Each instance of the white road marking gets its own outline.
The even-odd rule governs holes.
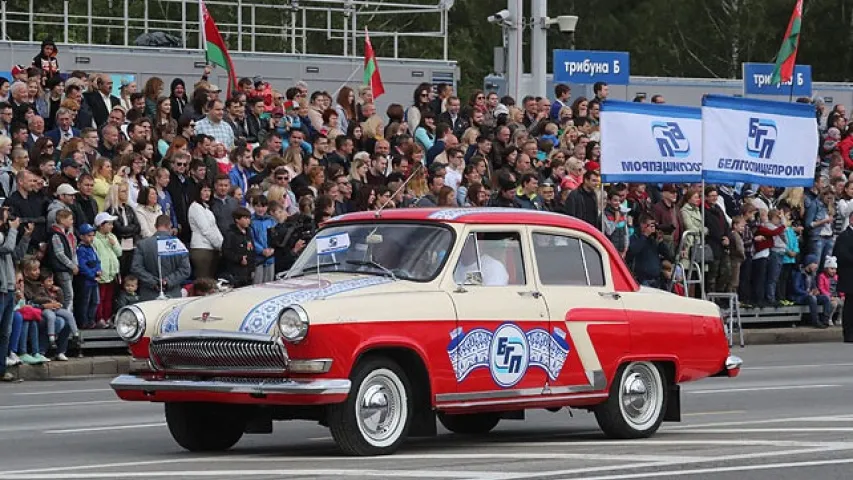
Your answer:
[[[752,433],[794,433],[799,432],[808,433],[831,432],[853,432],[853,427],[815,427],[793,428],[749,428],[727,429],[701,428],[686,429],[680,430],[680,433],[699,433],[722,434],[734,434],[738,435]]]
[[[784,385],[760,387],[729,388],[719,389],[687,390],[686,393],[691,394],[708,394],[727,393],[750,392],[766,391],[787,390],[812,389],[817,388],[830,388],[841,387],[844,385],[834,384],[801,385]]]
[[[742,367],[741,370],[757,371],[766,370],[780,370],[801,369],[822,368],[849,367],[853,366],[853,363],[833,363],[829,364],[816,364],[794,365],[784,365],[762,366],[756,366]]]
[[[250,476],[336,476],[414,478],[429,477],[434,478],[471,479],[491,479],[501,474],[497,472],[467,471],[397,470],[351,470],[329,469],[270,469],[268,470],[209,470],[126,472],[66,473],[62,474],[62,478],[67,479],[136,478],[153,478],[172,477],[176,478],[191,477],[225,477],[238,478]],[[11,478],[26,480],[51,480],[56,478],[55,474],[28,474],[11,476],[7,474],[0,474],[0,479]]]
[[[121,430],[143,428],[162,427],[168,425],[164,422],[158,422],[160,423],[138,424],[118,425],[97,427],[81,428],[70,429],[48,430],[44,431],[45,434],[66,434],[81,433],[105,431]]]
[[[12,393],[12,395],[21,396],[50,395],[60,395],[82,393],[105,392],[113,392],[113,390],[108,388],[94,388],[92,389],[64,390],[41,391],[31,392],[24,392]]]
[[[705,412],[683,413],[682,416],[684,417],[699,416],[722,415],[737,414],[746,413],[746,410],[731,410],[729,411],[717,411]]]
[[[817,466],[847,464],[853,463],[853,459],[848,458],[846,459],[834,459],[779,463],[752,465],[700,468],[702,469],[660,471],[629,474],[611,475],[592,477],[587,477],[586,480],[619,480],[656,477],[677,476],[697,475],[730,472],[734,472],[764,470],[790,468],[801,468]]]
[[[669,425],[662,427],[661,431],[667,431],[711,427],[740,426],[749,425],[772,424],[794,422],[829,421],[853,421],[853,416],[841,416],[835,417],[829,416],[815,416],[813,417],[791,417],[768,419],[763,419],[751,420],[747,419],[736,421],[714,422],[699,424]]]
[[[9,405],[0,405],[0,410],[8,410],[31,409],[42,407],[50,408],[61,407],[88,407],[93,405],[122,404],[128,403],[121,400],[105,400],[103,401],[92,401],[70,402],[62,402],[42,404]]]
[[[589,468],[577,468],[549,471],[539,471],[535,473],[508,473],[496,478],[502,480],[518,480],[565,475],[577,475],[593,471],[624,470],[628,467],[632,469],[650,467],[658,468],[703,463],[728,462],[743,460],[747,461],[772,457],[789,457],[799,455],[811,455],[843,450],[853,450],[853,443],[846,446],[838,446],[816,449],[781,450],[765,452],[757,452],[742,454],[729,454],[718,456],[703,457],[701,460],[677,462],[669,462],[665,461],[645,464],[628,465],[624,464],[606,467],[599,467],[594,470]],[[659,470],[653,474],[657,476],[662,475]],[[612,442],[603,442],[608,445]],[[589,480],[591,477],[582,477]]]
[[[761,446],[784,447],[817,448],[838,446],[838,442],[775,440],[747,439],[712,439],[654,440],[641,440],[617,440],[583,441],[527,442],[491,444],[466,445],[466,447],[475,446],[488,446],[492,448],[505,447],[517,449],[523,447],[573,446],[580,447],[588,446],[595,447],[628,446],[634,447],[655,446],[683,446],[687,445],[704,446]],[[853,451],[853,442],[846,444]],[[730,431],[734,434],[739,432]]]

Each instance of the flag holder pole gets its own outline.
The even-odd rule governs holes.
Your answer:
[[[163,286],[162,268],[161,263],[161,257],[158,252],[157,258],[158,270],[158,276],[160,293],[157,299],[160,300],[165,300],[169,298],[164,294]]]

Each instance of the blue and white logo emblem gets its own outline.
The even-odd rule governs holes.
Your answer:
[[[511,387],[518,383],[523,377],[527,370],[529,362],[529,346],[524,333],[520,328],[512,324],[504,324],[496,330],[490,345],[490,370],[493,378],[497,384],[503,387]]]
[[[777,128],[776,124],[773,120],[750,117],[747,142],[747,154],[752,157],[762,159],[770,159],[777,139]]]
[[[512,387],[522,380],[529,367],[538,367],[545,371],[551,380],[556,380],[559,376],[569,352],[569,347],[564,330],[555,327],[552,334],[542,328],[535,328],[525,333],[518,325],[506,322],[493,332],[483,328],[475,328],[466,334],[460,326],[450,332],[451,340],[447,348],[448,354],[458,382],[462,381],[473,371],[479,368],[488,368],[496,384],[502,387]]]
[[[651,123],[652,132],[662,157],[672,157],[679,158],[688,157],[690,150],[690,145],[688,140],[677,122],[669,122],[655,121]]]

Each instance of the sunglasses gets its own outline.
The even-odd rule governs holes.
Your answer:
[[[276,179],[281,180],[288,180],[289,178],[289,176],[285,175],[280,175],[276,176]]]
[[[185,162],[177,162],[176,161],[175,166],[179,167],[183,167],[187,166],[187,163]]]

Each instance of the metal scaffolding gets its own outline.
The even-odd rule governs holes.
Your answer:
[[[434,4],[358,0],[207,0],[206,4],[230,49],[236,52],[277,52],[295,54],[330,54],[357,57],[366,26],[372,39],[392,38],[393,52],[383,52],[385,57],[400,58],[400,38],[409,38],[409,43],[442,41],[442,60],[448,60],[448,11],[453,5],[453,0],[439,0]],[[140,34],[159,31],[175,36],[182,42],[180,48],[200,49],[202,26],[199,1],[187,0],[2,0],[0,4],[0,35],[3,41],[36,43],[49,33],[58,43],[68,44],[137,47],[135,40]]]

